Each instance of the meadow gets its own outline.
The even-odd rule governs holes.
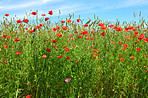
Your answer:
[[[50,16],[54,13],[51,9],[46,15],[42,14],[40,19],[37,17],[39,16],[37,12],[32,12],[27,15],[24,19],[19,19],[11,18],[11,20],[8,20],[9,14],[4,14],[3,20],[1,20],[0,29],[0,98],[89,98],[123,98],[121,97],[146,98],[148,95],[148,32],[147,22],[141,18],[141,14],[139,14],[140,20],[138,23],[133,21],[128,23],[125,20],[122,24],[119,20],[111,23],[100,20],[98,17],[94,16],[94,21],[90,20],[85,23],[79,16],[79,19],[73,20],[74,14],[69,16],[64,19],[54,23],[50,20]],[[29,17],[34,17],[34,20],[29,20]]]

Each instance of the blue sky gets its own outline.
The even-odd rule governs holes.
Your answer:
[[[39,17],[41,17],[41,14],[46,14],[52,21],[57,20],[58,15],[59,15],[58,11],[61,10],[61,14],[60,17],[63,18],[64,21],[66,19],[64,18],[70,14],[68,13],[72,14],[74,13],[75,14],[75,18],[73,19],[77,19],[79,16],[80,15],[82,20],[83,18],[85,21],[89,20],[88,17],[89,17],[92,19],[94,19],[94,14],[100,18],[98,19],[112,21],[116,21],[116,19],[117,17],[119,21],[127,21],[138,20],[139,18],[140,17],[134,18],[133,13],[134,12],[136,12],[138,16],[141,10],[143,18],[147,20],[148,12],[148,0],[0,0],[0,21],[2,18],[7,13],[11,14],[10,15],[9,17],[14,17],[15,15],[20,18],[22,18],[26,15],[25,12],[30,13],[33,11],[39,10]],[[52,16],[48,15],[48,11],[49,11],[51,10],[53,11],[53,15]]]

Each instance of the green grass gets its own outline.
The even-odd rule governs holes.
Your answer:
[[[139,25],[134,23],[121,25],[117,22],[112,25],[123,28],[121,31],[116,31],[113,27],[109,27],[104,23],[106,28],[107,29],[103,30],[98,24],[104,21],[97,19],[94,21],[87,22],[88,26],[85,28],[81,21],[79,22],[73,21],[69,23],[60,23],[60,21],[54,25],[49,22],[53,20],[44,21],[43,17],[38,24],[45,24],[39,29],[35,29],[35,32],[31,33],[29,31],[35,27],[35,24],[29,23],[27,24],[23,22],[21,23],[16,23],[17,20],[13,20],[13,22],[11,22],[5,17],[2,23],[1,21],[0,42],[1,42],[0,49],[0,98],[24,98],[28,95],[31,95],[31,98],[74,98],[80,97],[81,98],[85,98],[89,97],[92,98],[121,97],[133,97],[146,98],[148,95],[148,56],[148,45],[146,41],[144,41],[148,35],[148,30],[144,31],[146,23],[147,22],[143,22]],[[130,26],[134,27],[135,31],[133,29],[129,29],[128,32],[125,32],[125,28]],[[59,25],[60,29],[55,32],[52,29]],[[140,34],[144,34],[144,38],[141,40],[138,39]],[[82,31],[86,31],[90,34],[82,35]],[[55,33],[61,33],[63,37],[58,37]],[[129,45],[124,50],[122,49],[124,44]],[[64,82],[66,78],[72,79],[68,82]],[[69,27],[67,30],[63,30],[63,26]],[[18,38],[20,40],[15,43],[14,39]],[[54,39],[58,42],[54,43],[50,40]],[[71,51],[65,51],[66,46]],[[105,31],[105,36],[100,35],[104,31]],[[47,53],[46,49],[51,49],[51,51]],[[4,39],[3,35],[10,35],[5,38]],[[141,49],[140,51],[136,51],[137,47]],[[135,57],[134,59],[130,59],[131,55]],[[57,57],[62,54],[62,59]],[[22,52],[18,55],[16,53],[20,51]],[[45,58],[41,57],[44,55],[48,56]],[[95,33],[93,34],[91,33],[92,29]],[[126,38],[126,36],[130,36],[130,39]],[[136,31],[140,32],[137,34],[134,33]],[[122,63],[121,58],[125,59]],[[137,37],[133,37],[133,35],[137,35]],[[4,47],[8,45],[8,49]],[[71,58],[67,60],[67,56]],[[79,35],[83,38],[78,38]],[[93,40],[87,37],[94,38]],[[70,39],[74,37],[74,40]],[[123,43],[120,46],[119,43]],[[9,63],[5,63],[6,60]],[[38,17],[36,20],[39,21]],[[79,33],[74,33],[76,31]],[[140,28],[136,28],[138,26]],[[96,51],[93,49],[97,49]]]

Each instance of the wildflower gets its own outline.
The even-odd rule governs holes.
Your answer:
[[[74,49],[76,46],[77,45],[74,45]]]
[[[138,48],[137,47],[136,51],[140,51],[142,49]]]
[[[133,88],[132,84],[130,87],[131,88]]]
[[[144,42],[148,42],[148,38],[146,38],[142,40],[146,41]]]
[[[87,35],[89,33],[86,31],[81,32],[82,35]]]
[[[62,58],[62,55],[59,55],[58,58]]]
[[[77,22],[80,22],[80,19],[77,19]]]
[[[27,95],[26,98],[30,98],[31,96],[32,95]]]
[[[48,56],[44,55],[41,57],[45,58]]]
[[[75,62],[78,63],[78,61]]]
[[[5,14],[5,16],[9,16],[9,14]]]
[[[102,26],[101,29],[106,30],[106,27]]]
[[[67,30],[68,28],[67,27],[63,27],[63,30]]]
[[[63,49],[66,51],[71,51],[67,48]]]
[[[4,39],[5,38],[9,35],[3,35]]]
[[[89,24],[85,24],[84,27],[87,27],[88,25]]]
[[[123,44],[123,47],[128,47],[128,45],[127,44]]]
[[[100,35],[104,36],[105,34],[104,30]]]
[[[125,50],[127,48],[124,47],[121,49]]]
[[[45,21],[49,20],[49,18],[45,18]]]
[[[101,23],[97,24],[100,26],[104,26],[105,25]]]
[[[15,21],[18,23],[22,23],[22,21],[20,20]]]
[[[59,37],[62,37],[62,34],[61,33],[57,33],[55,34]]]
[[[30,14],[35,15],[36,15],[36,12],[33,12]]]
[[[70,21],[72,20],[67,20],[68,23],[72,22]]]
[[[123,44],[119,42],[119,45]]]
[[[130,59],[134,59],[136,57],[132,56],[131,55]]]
[[[61,23],[65,23],[65,21],[61,21]]]
[[[124,60],[124,58],[121,58],[120,61],[123,62]]]
[[[44,14],[42,14],[42,16],[47,16]]]
[[[69,60],[71,58],[67,56],[67,58],[65,59]]]
[[[136,31],[133,33],[137,34],[140,32]]]
[[[67,78],[63,81],[68,82],[70,82],[71,79],[69,78]]]
[[[8,61],[4,61],[4,63],[8,63]]]
[[[146,29],[143,29],[143,31],[146,31]]]
[[[22,52],[20,51],[15,53],[17,54],[18,55]]]
[[[81,38],[83,37],[79,35],[78,37],[77,35],[77,38]]]
[[[130,36],[129,36],[124,37],[130,39]]]
[[[48,14],[53,15],[52,9],[51,12],[50,10]]]
[[[24,19],[23,22],[28,23],[30,21],[28,19]]]
[[[58,41],[51,39],[51,41],[52,43],[56,43]]]
[[[137,38],[140,40],[142,40],[144,38],[144,34],[139,34],[141,35]]]
[[[17,38],[13,40],[16,42],[20,40]]]
[[[52,50],[47,48],[46,51],[48,52],[52,52],[50,51]]]

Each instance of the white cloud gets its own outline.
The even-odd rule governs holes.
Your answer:
[[[105,5],[107,6],[102,6],[102,9],[114,9],[123,8],[136,6],[147,5],[148,5],[148,0],[126,0],[123,2],[121,1],[116,3],[112,6],[109,5],[111,4]]]
[[[42,5],[46,3],[50,3],[60,1],[62,0],[53,0],[55,1],[51,0],[35,0],[37,1],[31,0],[33,1],[30,0],[29,2],[25,2],[24,4],[24,2],[16,5],[10,5],[12,4],[5,6],[7,5],[1,6],[0,7],[1,10],[7,10],[20,9],[30,7]],[[3,8],[4,9],[2,9],[2,8]]]

